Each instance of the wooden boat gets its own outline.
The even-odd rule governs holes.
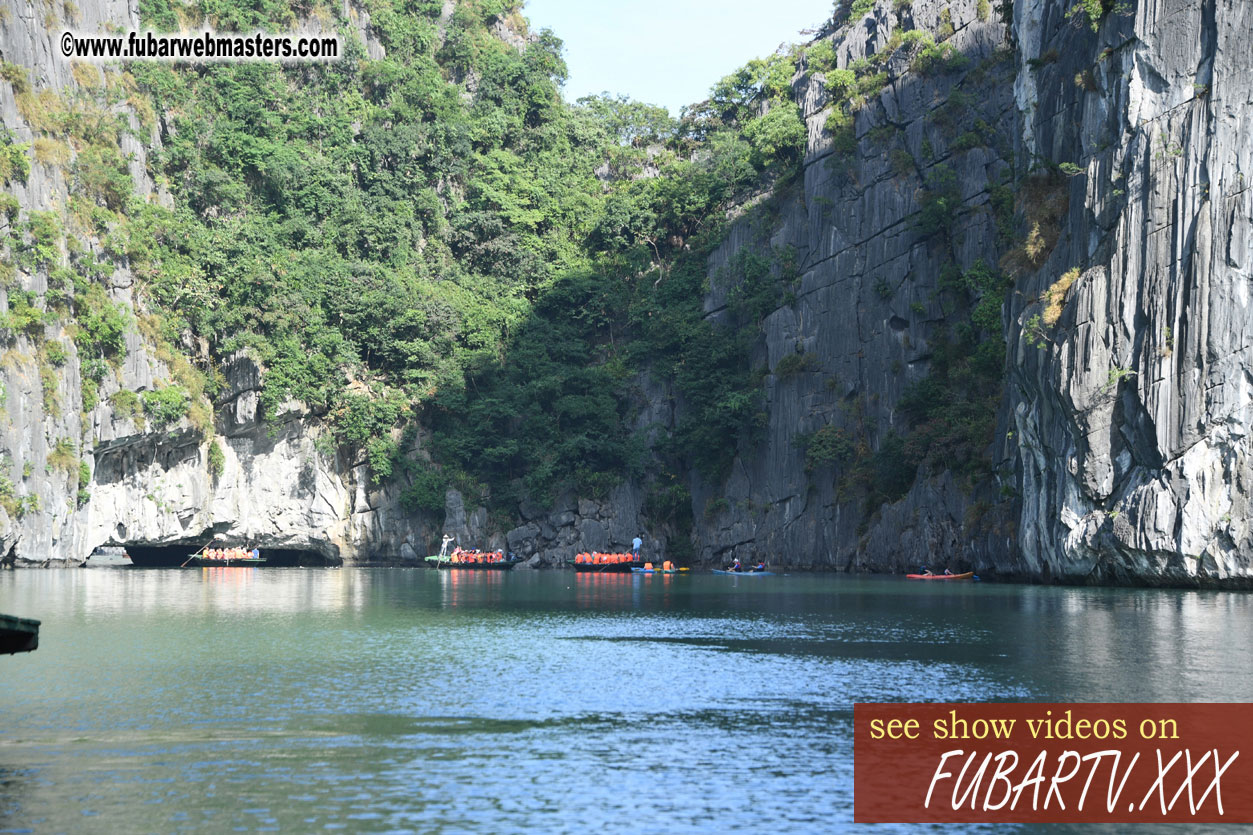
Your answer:
[[[636,569],[644,569],[647,565],[646,561],[634,559],[633,555],[624,553],[604,553],[595,552],[577,554],[574,560],[568,560],[567,564],[572,565],[575,571],[581,573],[630,573]]]
[[[38,648],[38,634],[41,621],[0,614],[0,654],[14,654],[20,652],[30,652]]]
[[[579,563],[569,562],[568,564],[573,565],[575,571],[581,573],[630,573],[635,570],[643,571],[643,562],[607,563],[598,564],[590,563]]]
[[[713,569],[713,573],[719,575],[742,576],[774,576],[774,572],[768,571],[758,571],[746,570],[734,571]]]
[[[454,570],[501,571],[511,570],[518,562],[514,560],[500,559],[487,559],[493,555],[485,554],[483,555],[472,555],[454,560],[453,556],[444,556],[436,555],[428,556],[424,559],[437,569]]]
[[[918,580],[968,580],[974,578],[974,572],[966,572],[959,574],[906,574],[907,579]]]
[[[263,557],[253,557],[249,556],[228,558],[208,558],[199,553],[190,555],[185,565],[197,567],[237,567],[266,565],[267,560]]]

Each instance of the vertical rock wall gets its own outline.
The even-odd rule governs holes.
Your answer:
[[[716,318],[731,288],[730,265],[742,248],[795,252],[800,271],[793,303],[774,312],[764,322],[764,343],[757,361],[771,370],[765,381],[767,424],[761,446],[741,452],[725,485],[699,482],[693,492],[699,552],[705,562],[747,556],[783,565],[893,570],[933,561],[989,566],[1011,552],[1009,506],[1000,506],[977,526],[968,523],[970,506],[986,499],[947,475],[920,479],[903,501],[884,507],[867,507],[862,497],[840,488],[847,466],[836,464],[808,469],[798,437],[830,426],[874,443],[908,428],[896,407],[906,387],[930,374],[933,348],[954,323],[940,286],[941,268],[948,262],[969,270],[979,259],[994,265],[1000,255],[989,189],[1012,176],[1017,126],[1008,27],[973,0],[921,0],[904,9],[887,1],[830,36],[840,68],[890,48],[892,34],[916,28],[933,33],[967,59],[961,70],[922,72],[911,66],[915,50],[898,47],[885,65],[889,83],[855,113],[856,150],[841,154],[825,126],[831,107],[824,75],[803,66],[793,86],[809,130],[803,181],[780,199],[777,221],[748,218],[736,226],[710,262],[713,289],[706,307]],[[924,189],[941,166],[955,171],[961,196],[947,235],[925,234],[917,224]]]
[[[93,416],[80,413],[81,364],[65,323],[57,322],[34,332],[5,330],[0,379],[4,394],[0,428],[0,482],[7,499],[0,511],[0,561],[22,559],[37,561],[87,555],[93,546],[84,540],[78,508],[78,462],[95,428]],[[19,94],[24,86],[31,92],[49,91],[59,97],[72,96],[79,87],[71,63],[61,58],[53,35],[65,26],[100,32],[110,25],[134,26],[138,18],[125,2],[107,0],[78,8],[75,21],[67,20],[60,5],[4,0],[0,2],[0,59],[21,69],[27,82],[0,81],[0,119],[15,143],[30,146],[42,135],[25,118],[38,106],[29,100],[19,108]],[[29,175],[6,184],[24,212],[62,212],[69,197],[69,164],[45,164],[29,149]],[[48,288],[48,271],[17,268],[0,295],[6,313],[14,290],[44,295]],[[128,355],[119,373],[141,387],[151,378],[140,339],[134,334],[128,341]],[[128,136],[125,151],[134,154],[129,170],[135,182],[150,191],[143,146]],[[130,305],[133,277],[123,268],[109,278],[108,294],[115,300]],[[68,355],[62,365],[52,366],[44,348],[52,342],[62,346]],[[103,257],[100,240],[90,239],[81,242],[90,253]],[[15,252],[4,252],[4,263],[13,267]]]
[[[1253,11],[1246,4],[1185,0],[1119,3],[1094,23],[1065,0],[1015,0],[1010,24],[980,17],[980,3],[921,1],[905,12],[886,2],[832,36],[841,67],[884,47],[896,26],[954,30],[947,40],[972,60],[963,72],[925,76],[892,58],[889,86],[856,115],[858,147],[851,159],[830,160],[822,77],[801,73],[795,89],[810,127],[804,186],[767,224],[741,223],[711,260],[710,314],[716,317],[729,287],[716,285],[739,250],[794,247],[804,267],[795,302],[767,318],[762,358],[771,370],[794,352],[807,360],[766,378],[768,426],[762,446],[742,451],[726,484],[695,483],[696,540],[706,561],[747,554],[792,564],[894,571],[926,561],[1048,581],[1247,585],[1250,577],[1250,310],[1250,88]],[[879,438],[903,424],[896,408],[905,386],[929,373],[930,348],[946,315],[937,303],[939,267],[949,257],[966,269],[978,258],[1001,265],[1015,279],[1005,307],[1008,385],[989,453],[994,475],[974,486],[943,472],[922,475],[904,499],[872,509],[840,495],[841,470],[808,472],[796,436],[829,425]],[[948,253],[922,237],[915,222],[929,172],[942,163],[958,172],[962,203]],[[996,239],[989,187],[1008,173],[1014,180],[1017,255]],[[991,130],[982,147],[968,148],[937,117],[956,93],[973,102],[959,111],[963,132],[980,121]],[[918,170],[892,169],[892,153],[907,149]],[[994,60],[1012,49],[1008,72]]]
[[[1071,210],[1059,245],[1015,306],[1011,331],[1015,371],[1010,407],[1020,442],[1023,488],[1020,552],[1025,570],[1040,576],[1078,580],[1248,585],[1250,578],[1250,422],[1252,418],[1253,317],[1250,308],[1253,205],[1247,184],[1253,152],[1251,116],[1253,10],[1247,4],[1201,0],[1142,0],[1123,14],[1109,14],[1095,32],[1064,18],[1065,4],[1018,1],[1015,23],[1022,36],[1017,90],[1024,146],[1037,157],[1078,166],[1068,183]],[[1040,305],[1025,303],[1073,268],[1080,270],[1056,326],[1035,344],[1023,334]],[[1028,63],[1043,56],[1057,59],[1031,73]]]

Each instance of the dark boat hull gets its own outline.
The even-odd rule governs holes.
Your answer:
[[[513,561],[489,562],[485,563],[465,562],[452,562],[445,560],[426,558],[437,570],[499,571],[507,571],[512,569],[517,563]]]
[[[482,571],[506,571],[510,570],[514,567],[515,563],[509,562],[502,562],[500,563],[448,563],[436,564],[437,570],[459,570]]]
[[[38,648],[38,634],[41,621],[6,615],[0,615],[0,654],[12,654],[22,652],[30,652]]]
[[[643,562],[625,562],[623,563],[607,563],[601,564],[573,563],[574,570],[579,573],[631,573],[633,569],[643,569]]]

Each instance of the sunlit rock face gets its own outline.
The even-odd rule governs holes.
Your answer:
[[[402,484],[372,485],[364,461],[347,460],[317,441],[327,433],[323,420],[299,403],[287,403],[273,420],[263,421],[258,409],[262,370],[244,354],[229,359],[222,368],[224,384],[207,425],[194,426],[186,419],[158,426],[118,393],[146,393],[169,383],[174,376],[168,359],[141,332],[127,332],[124,354],[103,376],[93,405],[84,400],[84,365],[93,358],[80,356],[67,324],[50,324],[39,333],[11,333],[0,372],[5,420],[0,420],[1,478],[0,565],[81,563],[101,544],[200,547],[216,534],[233,543],[303,555],[300,560],[330,563],[357,560],[411,561],[426,553],[431,539],[439,540],[439,519],[407,512],[399,501]],[[69,62],[60,56],[57,38],[67,29],[88,34],[141,29],[136,6],[119,1],[40,9],[13,0],[0,0],[0,58],[24,71],[28,91],[48,91],[60,101],[72,100],[82,85],[120,84],[120,66]],[[28,175],[5,186],[24,210],[65,215],[75,151],[67,146],[65,164],[45,164],[35,153]],[[136,135],[123,132],[120,141],[136,191],[142,199],[172,205],[171,197],[150,178],[146,147],[161,147],[156,127],[147,135],[130,102],[114,105]],[[137,278],[95,235],[77,236],[75,243],[98,260],[116,265],[107,282],[108,299],[128,307],[139,320],[146,311],[136,290]],[[19,83],[0,82],[0,118],[16,143],[31,143],[41,134],[28,122],[45,108],[19,100]],[[49,288],[48,269],[17,265],[12,288],[45,297]],[[189,355],[204,354],[208,346],[189,339],[177,347]],[[67,354],[62,362],[49,362],[46,345],[58,343]],[[382,48],[362,31],[371,55]],[[11,308],[12,290],[2,292]]]
[[[1068,269],[1081,270],[1046,346],[1036,349],[1022,335],[1032,307],[1016,298],[1009,330],[1014,377],[1009,407],[1019,444],[1023,498],[1018,544],[1024,572],[1075,580],[1248,585],[1250,576],[1249,520],[1251,381],[1253,359],[1249,291],[1253,247],[1249,226],[1253,208],[1245,181],[1253,152],[1248,106],[1253,12],[1244,4],[1201,2],[1143,2],[1105,20],[1095,33],[1067,22],[1062,3],[1015,3],[1021,67],[1016,87],[1024,144],[1031,154],[1080,166],[1069,182],[1070,209],[1061,239],[1031,288],[1040,293]],[[1053,51],[1060,57],[1049,78],[1026,72],[1029,61]]]
[[[707,560],[746,554],[792,564],[896,571],[923,563],[945,563],[1043,581],[1247,585],[1249,565],[1250,278],[1248,85],[1253,18],[1242,3],[1128,3],[1092,24],[1067,1],[1019,0],[1009,21],[980,18],[980,3],[913,3],[907,19],[886,3],[831,36],[841,67],[885,47],[899,25],[939,30],[947,6],[953,45],[971,60],[958,72],[926,75],[894,58],[885,64],[891,82],[856,114],[857,150],[833,162],[823,79],[801,73],[794,88],[809,125],[809,153],[802,190],[767,225],[740,224],[711,261],[710,315],[717,316],[729,289],[715,282],[742,248],[794,248],[801,268],[795,302],[766,318],[761,360],[771,370],[792,353],[805,357],[797,372],[766,377],[768,423],[760,447],[742,451],[728,481],[694,489],[699,548]],[[994,474],[974,483],[947,472],[922,473],[902,500],[872,508],[841,494],[840,467],[808,472],[795,436],[831,425],[875,440],[906,428],[898,406],[903,389],[932,371],[933,348],[946,326],[940,268],[950,259],[966,270],[979,258],[1013,275],[1003,312],[1007,383],[987,457]],[[919,199],[937,165],[954,170],[962,198],[945,248],[918,228]],[[1015,184],[1015,237],[1035,247],[1026,259],[998,237],[991,188],[1006,177]],[[963,134],[979,131],[976,148]]]

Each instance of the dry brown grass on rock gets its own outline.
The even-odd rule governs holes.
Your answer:
[[[1055,326],[1061,315],[1064,307],[1067,293],[1080,276],[1080,270],[1076,267],[1067,271],[1052,285],[1046,290],[1042,300],[1046,303],[1043,315],[1044,322],[1050,327]]]
[[[1039,269],[1046,261],[1056,245],[1060,235],[1062,222],[1069,210],[1068,186],[1065,179],[1054,174],[1031,177],[1024,182],[1018,194],[1018,203],[1026,218],[1028,234],[1021,244],[1005,254],[1000,263],[1002,270],[1012,276]]]

